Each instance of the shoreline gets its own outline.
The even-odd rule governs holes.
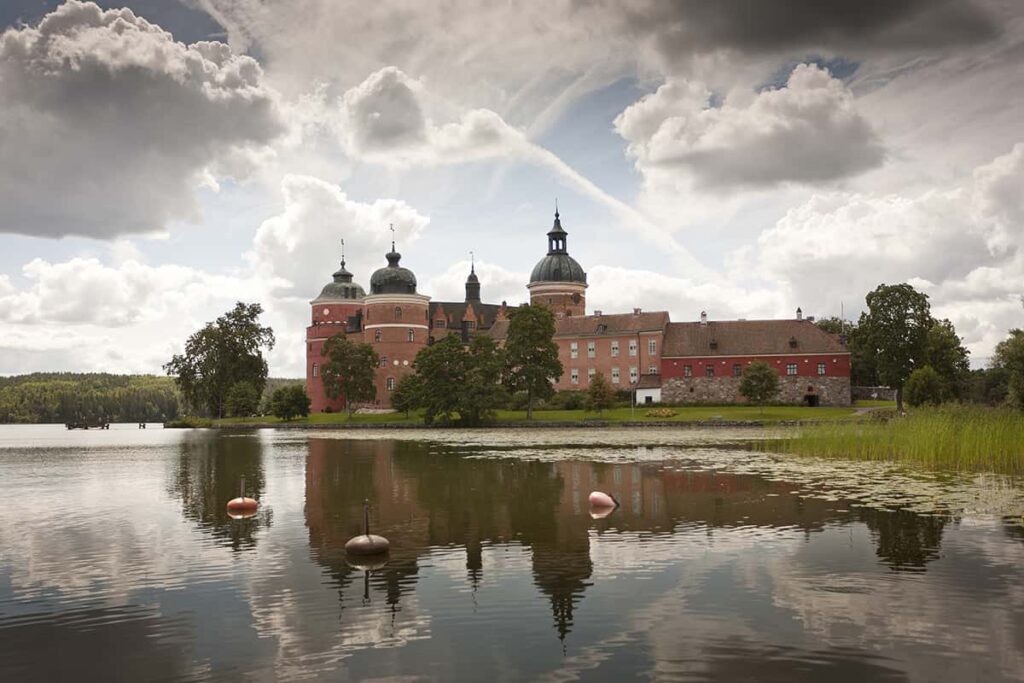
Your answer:
[[[466,425],[428,425],[421,423],[307,423],[303,422],[291,423],[286,422],[274,423],[257,422],[224,424],[198,428],[232,431],[247,431],[258,429],[353,430],[432,430],[455,429],[489,430],[510,428],[515,429],[603,429],[625,428],[630,429],[655,428],[678,428],[683,429],[706,428],[740,428],[793,427],[814,422],[800,420],[767,422],[747,420],[716,420],[712,421],[609,421],[575,422],[568,421],[500,422],[470,426]]]

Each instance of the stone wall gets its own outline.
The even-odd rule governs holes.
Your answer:
[[[895,401],[896,397],[896,390],[888,387],[880,386],[855,386],[851,388],[854,400],[882,400]]]
[[[746,399],[739,393],[740,377],[692,377],[664,379],[662,386],[662,402],[672,404],[688,404],[695,403],[718,404],[745,403]],[[802,404],[808,392],[819,396],[819,404],[823,406],[847,406],[851,404],[851,390],[849,377],[818,377],[811,379],[804,377],[780,377],[780,392],[773,402],[788,404]]]

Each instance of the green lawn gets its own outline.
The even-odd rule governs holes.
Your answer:
[[[763,411],[756,407],[744,406],[692,406],[667,408],[676,414],[670,417],[658,415],[656,411],[664,410],[639,406],[633,412],[629,407],[607,410],[601,415],[581,410],[534,410],[534,422],[579,422],[600,421],[615,422],[642,421],[691,422],[720,420],[727,421],[758,421],[769,423],[784,421],[835,421],[853,417],[855,408],[838,407],[766,406]],[[421,423],[421,417],[415,412],[408,419],[403,412],[383,414],[359,415],[352,416],[351,423],[370,424]],[[346,413],[317,413],[303,419],[295,419],[290,422],[301,424],[342,424],[350,421]],[[234,418],[217,421],[221,425],[256,424],[275,424],[281,422],[276,417],[258,418]],[[498,423],[526,421],[526,411],[500,410],[498,414]]]

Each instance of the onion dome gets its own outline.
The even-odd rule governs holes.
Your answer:
[[[567,254],[567,232],[562,228],[558,211],[556,210],[554,223],[552,229],[547,233],[549,245],[548,254],[535,265],[530,277],[530,283],[543,282],[565,282],[586,283],[586,274],[578,262]]]
[[[417,283],[415,276],[410,270],[399,265],[401,254],[397,253],[392,242],[392,250],[386,256],[388,263],[386,267],[378,269],[372,274],[370,282],[371,294],[415,294]]]
[[[358,284],[353,282],[353,274],[347,271],[344,256],[341,261],[339,270],[333,273],[333,281],[327,284],[322,290],[316,300],[335,300],[344,299],[355,300],[365,298],[365,290]]]

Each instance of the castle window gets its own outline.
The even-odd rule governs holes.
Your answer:
[[[408,329],[407,332],[407,341],[410,342],[414,342],[414,330],[412,329]]]
[[[572,368],[570,378],[571,384],[579,384],[579,374],[578,369]]]
[[[733,364],[732,368],[734,377],[740,377],[742,374],[742,368],[740,364]]]
[[[570,342],[570,358],[574,359],[578,358],[578,342]]]
[[[615,340],[611,342],[611,357],[619,357],[619,341]]]
[[[477,323],[474,321],[465,321],[466,328],[470,330],[476,329]]]
[[[387,365],[387,357],[385,356],[381,356],[379,364],[380,367],[386,367]]]
[[[688,377],[686,378],[692,377],[692,366],[690,365],[685,365],[684,368],[684,377]]]
[[[818,363],[817,366],[817,375],[822,376],[826,375],[826,364],[824,363]]]
[[[395,386],[395,377],[388,377],[386,381],[386,388],[389,392],[394,390]]]
[[[634,357],[637,355],[637,349],[638,345],[636,340],[631,339],[628,346],[629,352],[629,356]]]
[[[394,309],[394,319],[397,320],[401,320],[402,316],[402,312],[401,307],[397,306]]]
[[[637,367],[633,366],[634,367],[630,367],[629,373],[630,383],[637,383],[639,375]]]
[[[786,366],[786,374],[789,376],[793,376],[797,375],[798,367],[796,363],[788,363]]]
[[[654,338],[648,339],[648,351],[649,355],[655,355],[657,351],[657,342]]]
[[[382,337],[382,331],[379,329],[375,331],[374,336],[374,341],[376,342],[380,342]]]
[[[705,368],[705,373],[706,377],[714,377],[715,373],[714,370],[714,366],[710,364],[708,364]]]
[[[318,369],[319,371],[318,365],[317,363],[313,363],[312,368],[312,377],[318,377],[319,374]]]
[[[648,374],[651,375],[657,375],[658,373],[658,366],[653,364],[648,367]]]
[[[612,367],[611,372],[612,384],[620,384],[620,372],[618,367]]]
[[[446,328],[446,320],[444,319],[439,319],[434,322],[434,326],[435,328],[444,329]]]
[[[596,354],[596,342],[590,341],[587,346],[588,358],[595,358]]]
[[[588,371],[588,381],[593,381],[594,378],[596,374],[596,369],[594,368],[589,368]]]

